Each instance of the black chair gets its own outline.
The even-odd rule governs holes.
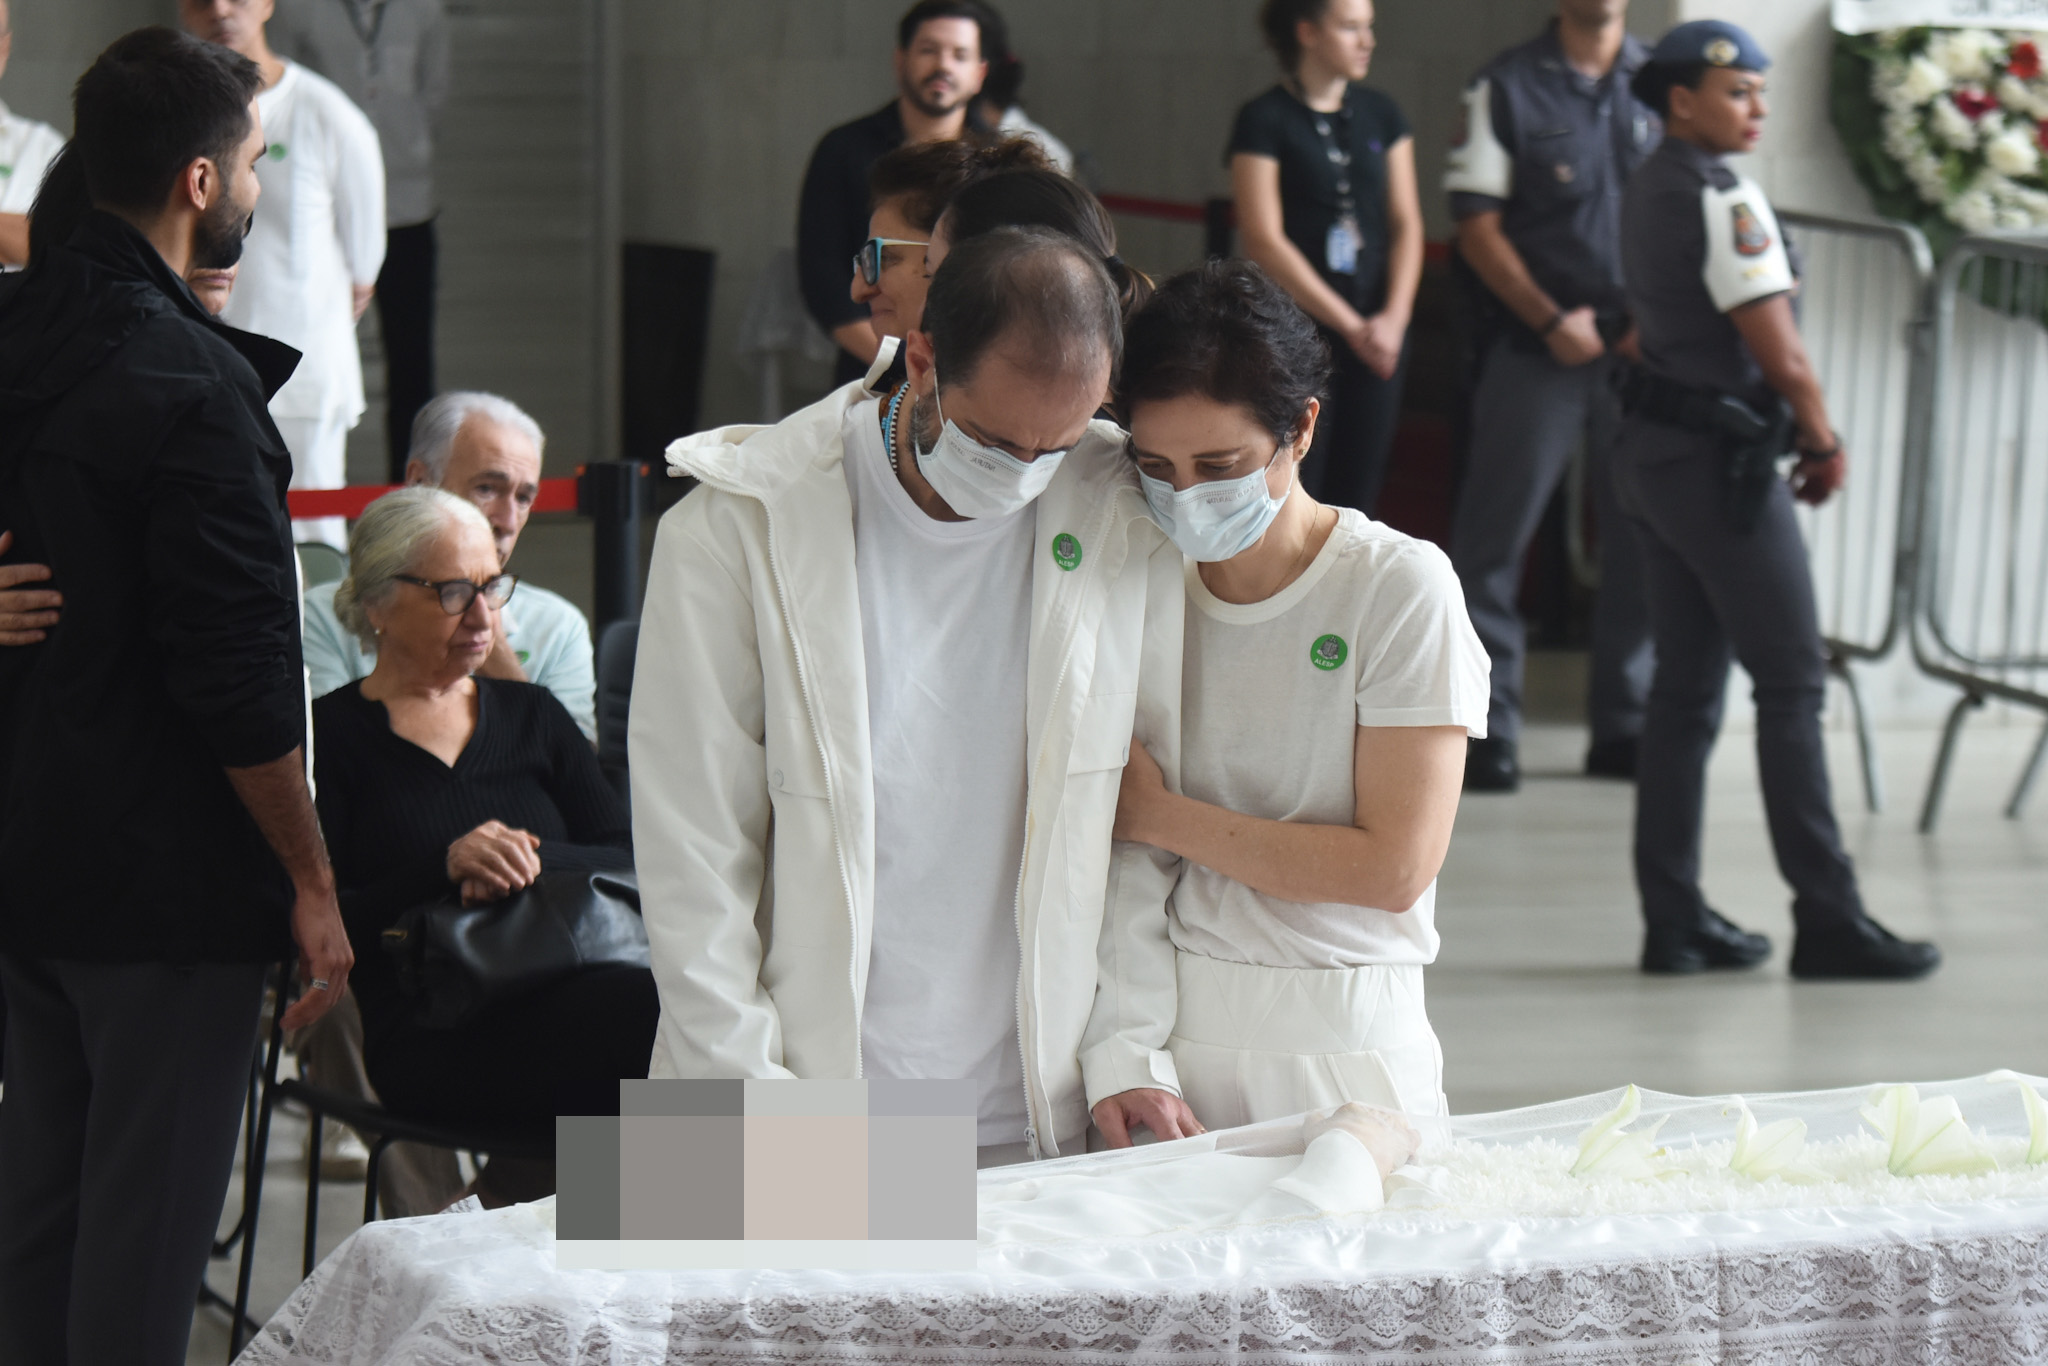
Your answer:
[[[239,1354],[252,1325],[247,1313],[271,1117],[279,1101],[292,1100],[308,1110],[310,1126],[302,1274],[309,1277],[316,1263],[317,1220],[321,1180],[318,1160],[323,1124],[329,1117],[375,1137],[370,1148],[365,1183],[364,1224],[376,1221],[380,1162],[385,1151],[393,1142],[410,1141],[444,1149],[519,1158],[544,1159],[555,1157],[555,1127],[552,1119],[525,1125],[464,1125],[416,1120],[397,1115],[369,1101],[276,1075],[285,1035],[281,1021],[295,988],[295,976],[289,965],[281,972],[270,1034],[261,1050],[262,1086],[255,1114],[254,1134],[246,1152],[242,1215],[237,1227],[242,1245],[236,1295],[231,1311],[229,1363]]]
[[[622,796],[630,800],[628,770],[627,731],[639,625],[637,619],[612,622],[601,633],[596,650],[596,712],[599,765]]]

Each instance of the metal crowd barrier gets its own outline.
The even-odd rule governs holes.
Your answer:
[[[1921,671],[1964,690],[1947,719],[1921,815],[1920,829],[1934,828],[1963,722],[1991,697],[2048,712],[2048,338],[2048,244],[1975,235],[1962,240],[1942,269],[1936,296],[1933,399],[1920,535],[1924,551],[1915,587],[1918,604],[1911,633],[1914,659]],[[2008,817],[2019,816],[2048,753],[2048,723],[2044,725],[2005,808]]]
[[[1934,264],[1925,236],[1907,224],[1784,212],[1779,220],[1803,261],[1799,300],[1801,331],[1851,462],[1847,487],[1819,509],[1802,509],[1802,521],[1831,671],[1845,684],[1850,700],[1869,810],[1882,809],[1883,787],[1870,721],[1852,664],[1880,660],[1894,649],[1911,616],[1919,482],[1917,469],[1931,410]]]

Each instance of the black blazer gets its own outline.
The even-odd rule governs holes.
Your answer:
[[[8,560],[49,563],[64,600],[61,619],[41,645],[0,650],[0,952],[102,961],[255,962],[289,955],[290,882],[223,772],[279,759],[306,739],[295,556],[284,500],[291,460],[265,406],[298,362],[296,351],[213,320],[139,231],[97,211],[44,263],[0,287],[0,527],[16,534]]]

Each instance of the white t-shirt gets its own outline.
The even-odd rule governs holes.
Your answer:
[[[1026,1126],[1017,1005],[1020,963],[1016,911],[1026,812],[1026,692],[1035,511],[955,523],[935,521],[916,506],[887,464],[876,401],[854,405],[844,421],[845,466],[852,501],[873,759],[876,863],[873,934],[862,1026],[864,1072],[874,1077],[973,1079],[981,1086],[977,1141],[983,1145],[1020,1143]]]
[[[533,583],[522,582],[501,612],[507,641],[530,681],[553,692],[588,738],[596,739],[593,649],[589,624],[574,603]],[[302,613],[302,641],[312,696],[318,697],[370,674],[377,658],[341,625],[333,605],[338,583],[329,582],[305,590]]]
[[[65,144],[65,138],[49,125],[12,113],[4,103],[0,103],[0,213],[27,215],[48,169]]]
[[[365,115],[332,83],[297,64],[288,63],[278,84],[258,94],[257,105],[268,147],[256,170],[262,190],[235,287],[221,317],[234,326],[285,342],[303,353],[301,363],[268,405],[273,416],[343,421],[352,427],[366,407],[352,306],[351,287],[376,283],[385,250],[384,168],[376,132]]]
[[[1214,597],[1187,562],[1188,609],[1182,699],[1182,790],[1190,797],[1258,818],[1348,826],[1356,815],[1354,772],[1356,727],[1461,725],[1473,736],[1484,736],[1489,702],[1489,659],[1469,622],[1459,581],[1441,550],[1371,521],[1355,510],[1340,509],[1336,528],[1298,580],[1262,603],[1231,605]],[[1275,967],[1339,968],[1378,964],[1428,964],[1438,953],[1433,883],[1413,907],[1399,913],[1339,904],[1302,904],[1271,897],[1189,861],[1172,898],[1169,926],[1177,947],[1206,957]]]

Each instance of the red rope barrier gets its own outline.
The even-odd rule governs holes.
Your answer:
[[[359,517],[367,504],[400,485],[370,485],[328,489],[295,489],[288,492],[288,505],[293,518],[343,517],[351,519]],[[577,510],[577,479],[573,477],[542,479],[533,509],[537,512],[573,512]]]
[[[1206,222],[1206,210],[1203,204],[1182,202],[1113,193],[1103,193],[1098,197],[1104,207],[1114,212],[1181,222],[1201,224]]]

